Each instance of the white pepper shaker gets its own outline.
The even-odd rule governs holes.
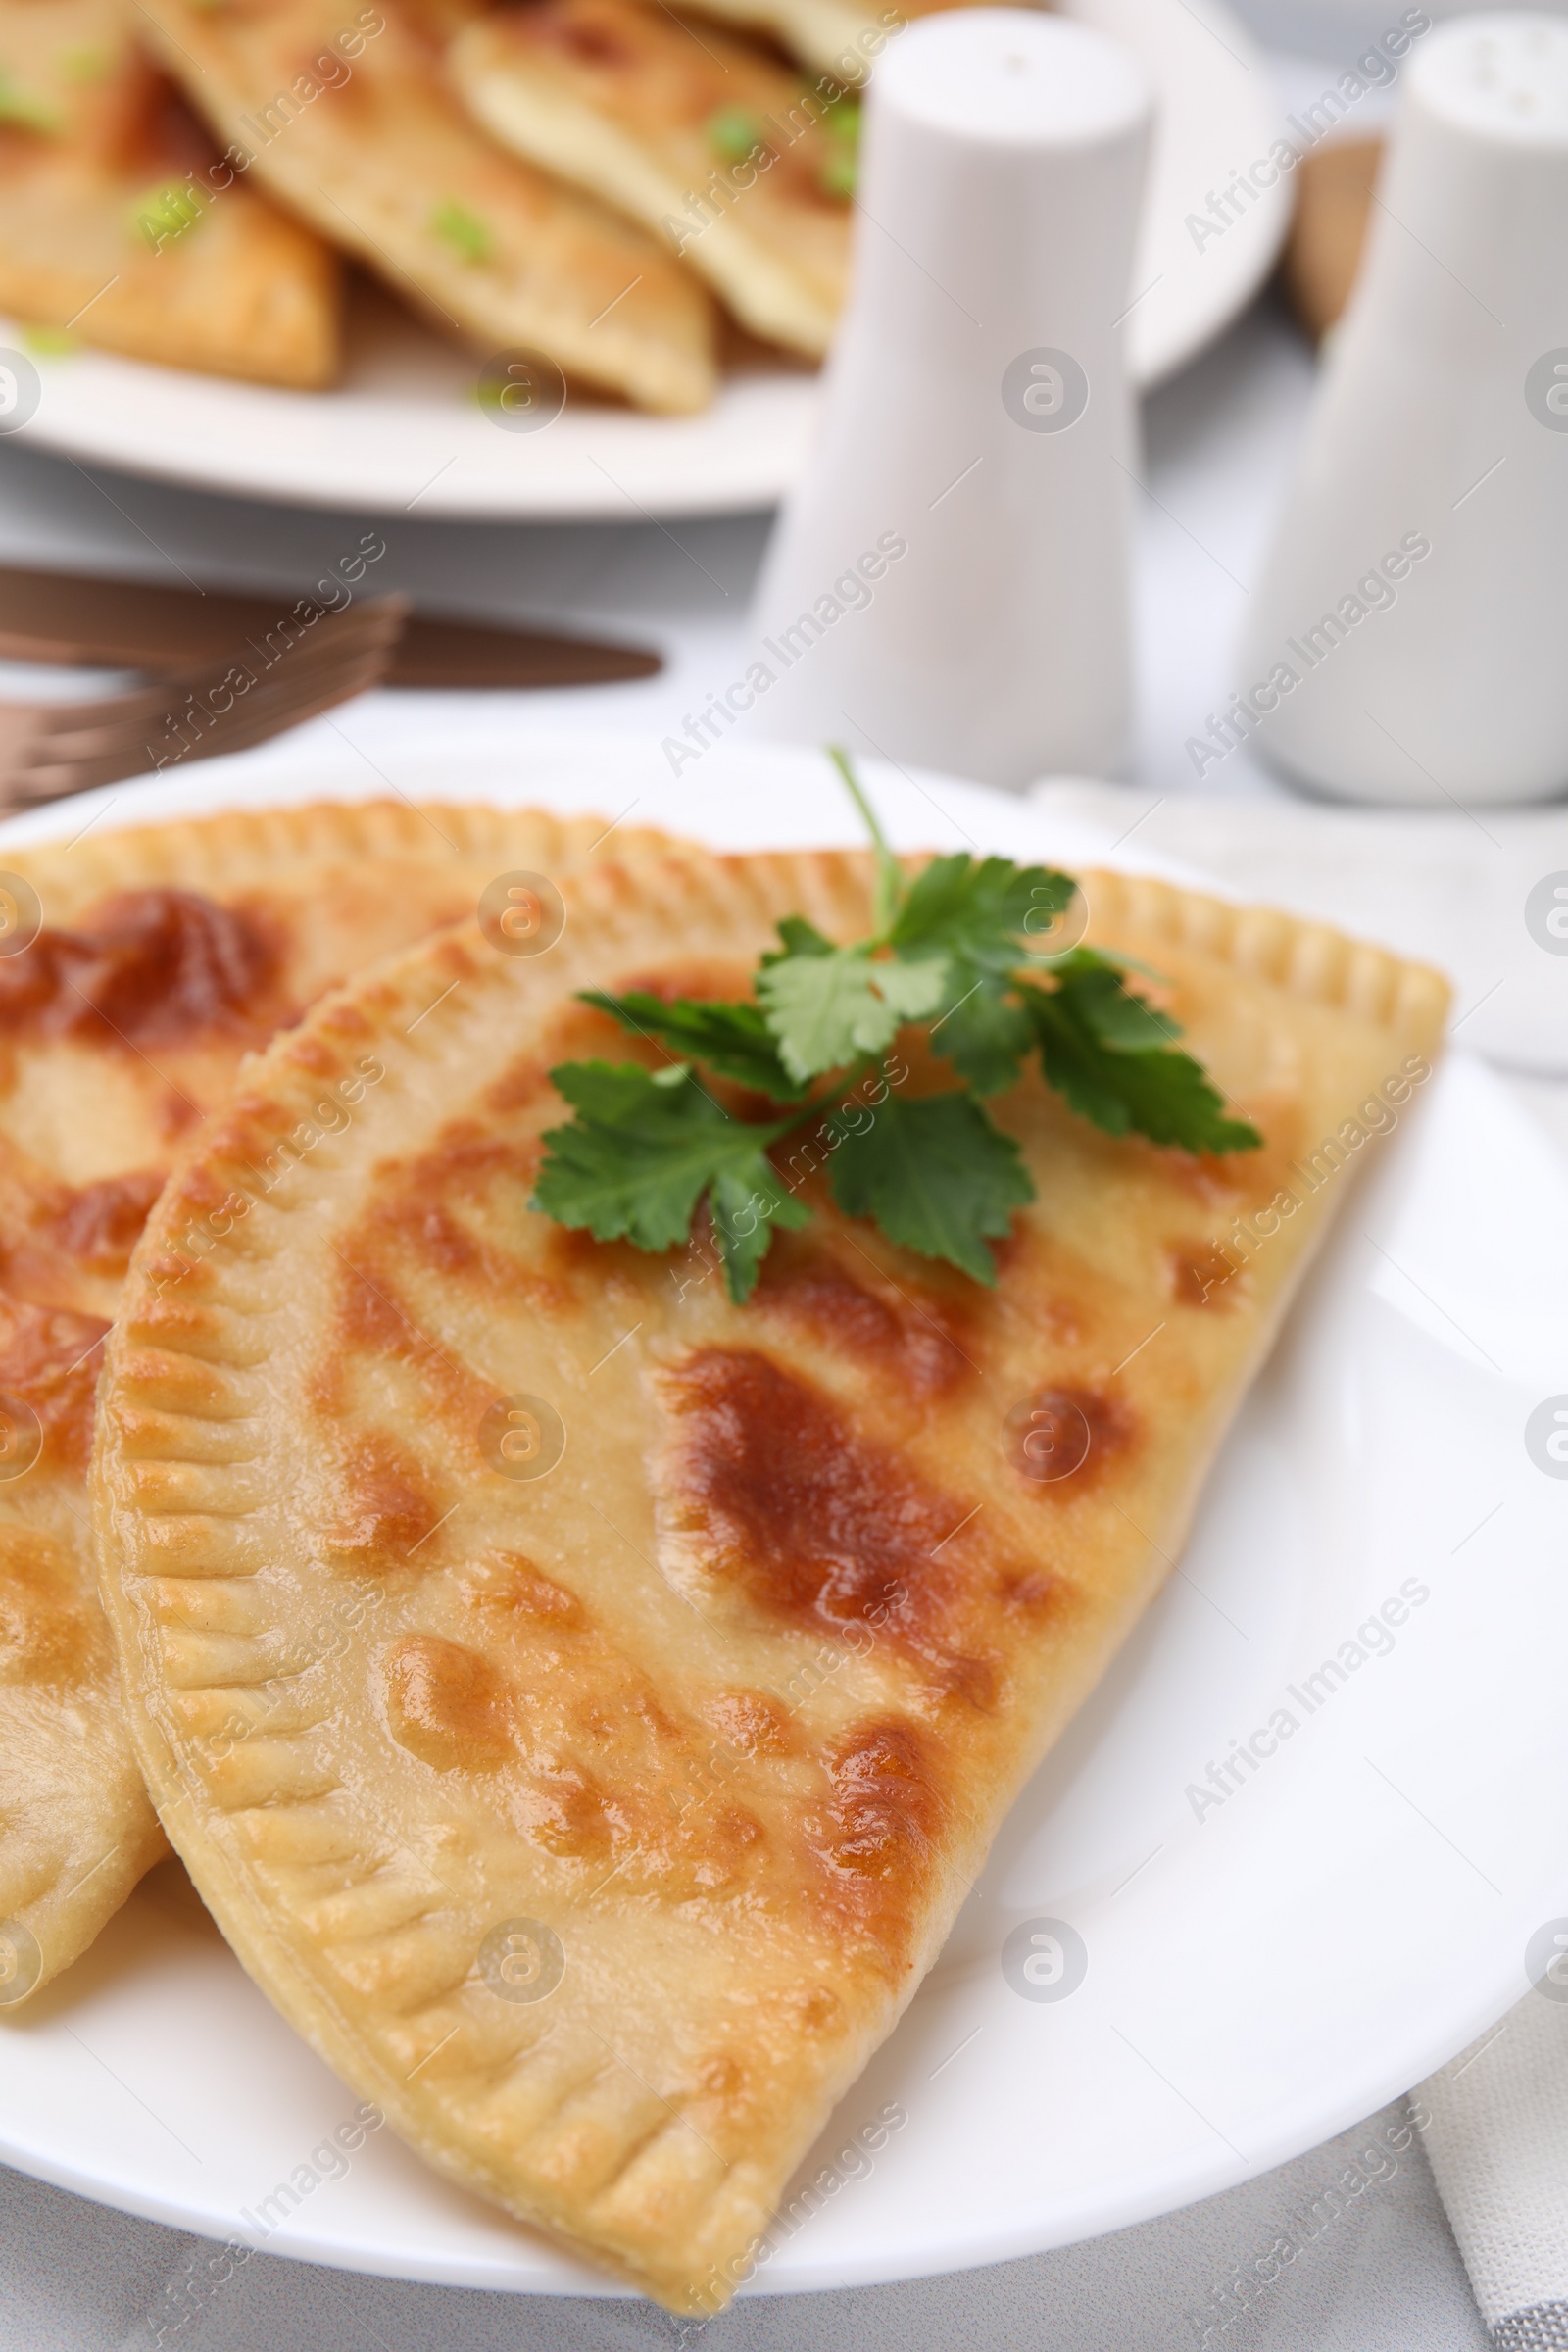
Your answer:
[[[1129,548],[1137,423],[1121,347],[1151,115],[1151,91],[1138,66],[1102,36],[1058,17],[1012,9],[969,9],[922,19],[897,37],[880,63],[866,105],[852,297],[827,371],[824,423],[808,475],[780,514],[754,611],[762,663],[773,674],[751,722],[759,731],[799,741],[834,740],[1018,789],[1046,769],[1113,774],[1125,759],[1131,728]]]
[[[1245,633],[1240,671],[1259,749],[1297,778],[1339,797],[1445,806],[1544,799],[1568,785],[1568,22],[1544,15],[1500,13],[1455,19],[1429,35],[1410,63],[1356,291],[1330,357],[1300,464]]]

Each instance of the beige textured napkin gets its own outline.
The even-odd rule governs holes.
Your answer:
[[[1498,2352],[1564,2352],[1568,2345],[1568,1982],[1554,1985],[1548,1972],[1507,2017],[1412,2094],[1412,2108],[1479,2306]]]
[[[1348,809],[1296,800],[1156,793],[1134,787],[1048,778],[1029,796],[1043,808],[1107,826],[1114,835],[1200,867],[1236,892],[1329,921],[1445,969],[1456,984],[1455,1025],[1461,1043],[1504,1065],[1550,1074],[1568,1074],[1568,803],[1539,808],[1442,812]]]

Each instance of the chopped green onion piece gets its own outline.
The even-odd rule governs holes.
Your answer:
[[[166,241],[179,236],[200,220],[206,208],[205,200],[188,181],[171,183],[151,191],[132,209],[132,225],[155,250]]]
[[[841,93],[826,103],[823,112],[823,125],[834,135],[845,139],[852,143],[858,143],[860,129],[861,108],[859,98],[850,93]]]
[[[24,129],[46,134],[57,134],[63,127],[61,117],[57,109],[18,88],[8,73],[0,68],[0,125]]]
[[[840,149],[828,152],[819,169],[818,183],[823,193],[845,200],[854,196],[858,182],[858,159],[853,152]]]
[[[95,45],[76,45],[65,51],[58,60],[59,70],[65,78],[75,83],[86,83],[101,79],[109,73],[115,62],[114,52],[107,47]]]
[[[855,195],[858,182],[858,165],[861,113],[859,99],[848,94],[842,94],[828,102],[823,112],[821,125],[826,138],[826,152],[818,171],[818,184],[824,193],[846,199]]]
[[[710,147],[726,162],[737,163],[747,160],[758,148],[766,146],[766,129],[762,120],[753,111],[741,106],[730,106],[718,110],[708,120],[707,132]]]
[[[448,199],[437,207],[431,217],[430,225],[434,232],[452,246],[466,262],[477,266],[490,260],[494,251],[494,236],[488,224],[478,216],[456,200]]]

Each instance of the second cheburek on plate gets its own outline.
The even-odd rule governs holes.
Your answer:
[[[165,1847],[126,1736],[87,1526],[85,1480],[103,1342],[135,1239],[172,1164],[207,1113],[227,1098],[242,1059],[351,973],[473,911],[485,890],[530,869],[566,880],[608,829],[600,818],[561,819],[538,812],[375,803],[245,812],[113,831],[93,829],[73,842],[0,851],[5,954],[0,954],[0,2016],[8,2016],[81,1952]],[[650,837],[613,835],[621,861]]]
[[[1439,977],[1317,927],[1110,874],[1088,879],[1092,939],[1156,966],[1195,1050],[1265,1140],[1243,1160],[1208,1164],[1089,1128],[1035,1077],[994,1102],[1037,1181],[989,1292],[819,1204],[810,1230],[778,1235],[751,1303],[732,1305],[700,1248],[662,1259],[567,1233],[528,1206],[562,1059],[629,1049],[580,989],[739,996],[782,916],[802,913],[834,940],[866,933],[869,868],[849,855],[714,859],[693,853],[589,876],[551,954],[515,961],[461,931],[327,1002],[270,1052],[163,1197],[136,1260],[106,1371],[94,1490],[103,1577],[140,1759],[172,1839],[240,1958],[313,2045],[444,2173],[601,2260],[675,2310],[714,2312],[744,2275],[792,2171],[920,1984],[1012,1797],[1162,1583],[1224,1432],[1349,1175],[1293,1173],[1375,1090],[1427,1072],[1447,998]],[[351,1115],[264,1198],[245,1175],[301,1129],[321,1090],[368,1064],[380,1073]],[[927,1090],[932,1073],[906,1031],[884,1083]],[[1222,1245],[1241,1212],[1270,1236],[1245,1261]]]

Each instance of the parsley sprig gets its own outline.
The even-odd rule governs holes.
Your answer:
[[[550,1076],[575,1116],[549,1131],[532,1205],[564,1225],[659,1253],[687,1239],[704,1208],[734,1301],[749,1298],[776,1228],[802,1228],[811,1215],[776,1152],[796,1130],[814,1125],[833,1199],[846,1215],[871,1218],[891,1241],[992,1285],[997,1274],[990,1247],[1036,1192],[1016,1142],[994,1123],[983,1102],[1015,1086],[1031,1054],[1076,1113],[1112,1135],[1136,1134],[1197,1153],[1228,1153],[1260,1146],[1258,1130],[1232,1115],[1200,1063],[1178,1047],[1179,1027],[1130,987],[1122,960],[1082,944],[1052,954],[1047,943],[1077,894],[1074,879],[1054,869],[961,854],[935,858],[912,880],[900,865],[845,754],[831,755],[869,831],[876,859],[872,934],[838,946],[797,914],[778,924],[779,948],[761,956],[752,999],[731,1004],[586,991],[581,1000],[674,1056],[663,1068],[597,1060],[559,1065]],[[902,1027],[923,1026],[930,1049],[962,1082],[954,1089],[909,1098],[876,1077]],[[775,1115],[740,1116],[715,1098],[710,1081],[731,1081]]]

